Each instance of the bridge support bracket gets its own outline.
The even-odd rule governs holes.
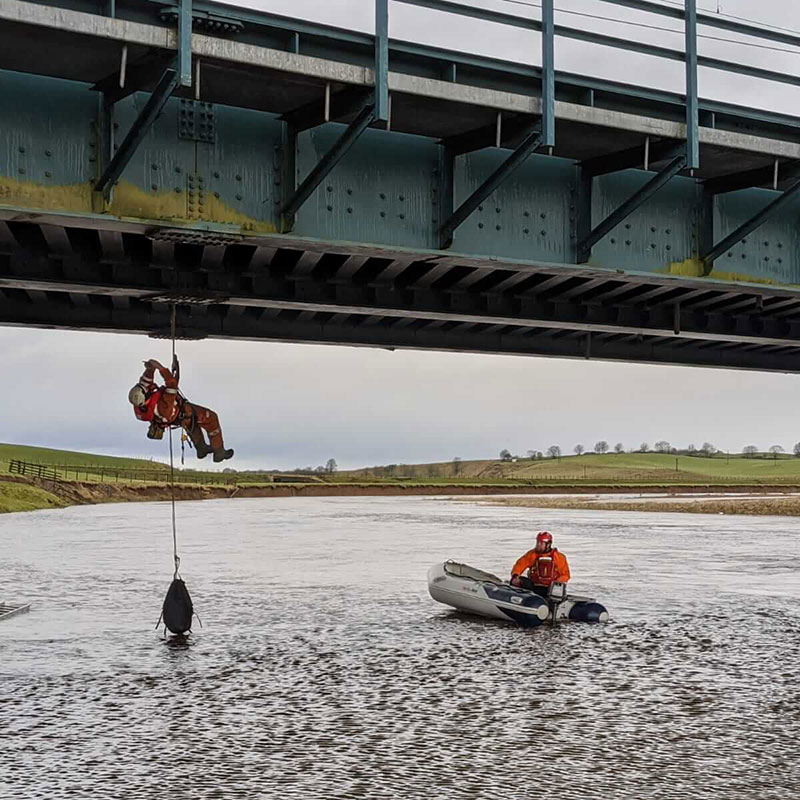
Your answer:
[[[117,181],[156,119],[163,109],[179,82],[179,77],[177,72],[173,67],[165,70],[158,84],[117,150],[94,185],[94,192],[107,199],[113,186]]]
[[[790,203],[800,194],[800,178],[796,178],[781,195],[767,205],[760,211],[715,245],[708,251],[702,254],[701,259],[704,263],[704,274],[707,275],[712,271],[715,260],[726,253],[742,239],[757,229],[764,223]]]
[[[649,181],[637,191],[578,243],[578,263],[586,263],[591,255],[592,248],[632,213],[657,192],[687,165],[687,156],[683,154],[674,158],[659,172]]]
[[[297,212],[310,197],[329,173],[351,148],[361,135],[374,120],[375,106],[371,103],[362,108],[360,112],[329,150],[315,166],[281,209],[281,230],[285,233],[292,230]],[[295,137],[291,136],[287,146],[293,149],[296,145]]]
[[[527,135],[517,148],[457,209],[452,215],[441,224],[439,231],[439,249],[447,249],[452,245],[454,232],[478,207],[489,195],[493,192],[537,149],[541,146],[543,138],[541,127],[538,123]]]

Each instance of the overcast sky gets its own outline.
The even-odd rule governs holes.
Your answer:
[[[600,438],[634,447],[664,438],[676,445],[709,441],[732,452],[752,443],[764,448],[777,443],[789,449],[800,437],[800,378],[796,376],[562,360],[217,341],[179,343],[185,394],[219,411],[227,444],[238,452],[231,466],[289,468],[321,464],[333,456],[341,467],[495,456],[503,447],[519,453],[558,444],[568,452],[578,442],[590,447]],[[125,395],[141,373],[141,361],[151,356],[169,363],[169,344],[139,336],[0,328],[7,391],[0,398],[0,440],[112,454],[166,458],[166,444],[146,440],[146,426],[134,419]],[[393,3],[391,36],[524,61],[537,61],[538,40],[532,33],[453,18],[441,25],[441,15]],[[592,51],[579,43],[558,41],[557,68],[624,80],[636,79],[680,92],[682,65],[660,66],[641,56]],[[364,30],[371,26],[373,0],[244,0],[240,4]],[[768,88],[740,77],[725,80],[702,71],[701,93],[724,100],[795,113],[800,95],[791,87]],[[787,27],[800,28],[800,5],[793,0],[700,0],[700,7]],[[791,54],[704,40],[700,51],[800,74],[800,58]],[[584,25],[679,48],[680,35],[561,14],[560,23]],[[557,0],[559,8],[675,28],[669,22],[591,0]],[[482,4],[536,17],[539,10],[499,0]]]

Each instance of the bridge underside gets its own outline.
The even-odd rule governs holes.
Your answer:
[[[536,69],[395,42],[390,46],[391,129],[357,125],[372,101],[372,38],[250,12],[242,12],[243,42],[195,33],[193,73],[201,82],[170,97],[145,130],[142,120],[177,47],[162,5],[144,2],[117,3],[126,20],[8,0],[0,6],[0,324],[166,335],[171,303],[178,304],[178,335],[599,359],[800,372],[800,250],[796,223],[800,205],[791,193],[800,169],[799,120],[713,103],[701,103],[701,169],[691,176],[681,170],[683,100],[673,95],[556,74],[556,150],[524,154],[517,169],[492,188],[444,241],[443,225],[525,142],[542,110]],[[107,192],[97,190],[131,131],[141,137]],[[304,184],[350,133],[354,140],[298,205]],[[656,180],[658,189],[619,214]],[[737,236],[759,214],[759,225]]]
[[[277,248],[271,238],[232,244],[193,244],[128,232],[17,222],[0,223],[0,324],[168,335],[171,303],[178,304],[177,334],[185,339],[206,337],[568,357],[800,372],[800,295],[786,291],[751,290],[668,279],[632,280],[600,270],[509,264],[487,259],[327,245],[285,238]]]

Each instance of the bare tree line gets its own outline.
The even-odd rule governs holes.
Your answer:
[[[720,449],[710,442],[705,442],[698,448],[693,442],[682,448],[674,447],[668,440],[658,440],[652,447],[646,442],[640,444],[638,448],[627,449],[622,442],[617,442],[612,448],[607,440],[598,440],[591,451],[582,443],[576,444],[571,451],[577,456],[592,454],[604,455],[612,451],[616,454],[631,453],[650,453],[704,457],[729,457],[732,453]],[[741,455],[746,458],[764,458],[768,455],[775,459],[786,451],[782,445],[775,444],[762,451],[755,445],[748,445],[741,449]],[[564,455],[561,446],[553,444],[542,451],[531,449],[526,452],[528,460],[559,459]],[[513,461],[522,460],[521,456],[513,455],[511,451],[505,448],[499,453],[501,461]],[[795,457],[800,457],[800,442],[796,442],[790,450]]]

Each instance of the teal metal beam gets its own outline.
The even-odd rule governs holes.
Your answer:
[[[542,141],[541,145],[552,149],[555,145],[555,79],[554,46],[555,39],[554,18],[554,0],[542,0]]]
[[[633,168],[643,168],[646,157],[644,144],[632,148],[585,160],[580,164],[583,174],[590,177],[594,177]],[[685,143],[681,141],[667,140],[659,140],[649,144],[649,164],[654,164],[668,159],[672,159],[685,152]]]
[[[477,208],[481,203],[505,181],[542,143],[542,134],[538,124],[510,156],[459,206],[455,213],[440,226],[439,235],[439,249],[446,249],[452,245],[454,232]]]
[[[711,271],[714,261],[729,250],[745,237],[757,229],[765,222],[793,201],[800,195],[800,178],[794,181],[780,196],[766,206],[749,220],[740,226],[711,249],[700,257],[706,263],[707,273]]]
[[[375,102],[374,117],[376,121],[386,124],[389,122],[389,100],[388,83],[389,61],[388,36],[389,19],[388,14],[388,0],[375,0],[375,62],[374,66]]]
[[[346,154],[361,135],[374,120],[375,108],[374,104],[369,104],[364,107],[358,115],[312,170],[294,193],[291,198],[281,209],[282,226],[285,233],[293,227],[295,215],[336,165]]]
[[[116,152],[99,178],[94,185],[94,191],[99,192],[107,197],[111,189],[120,176],[175,89],[179,81],[178,74],[175,69],[166,69],[156,88],[149,98]]]
[[[703,185],[705,192],[711,195],[722,194],[753,187],[760,187],[768,185],[773,188],[772,184],[777,176],[779,182],[783,182],[800,176],[800,161],[788,161],[778,165],[777,170],[775,164],[768,166],[722,176],[706,180]]]
[[[697,15],[696,0],[685,0],[685,56],[686,78],[686,135],[687,145],[686,149],[687,161],[686,167],[690,170],[700,169],[699,130],[698,68],[697,23]]]
[[[192,87],[192,58],[191,47],[192,25],[192,0],[179,0],[178,17],[178,58],[179,86],[184,87]]]
[[[685,154],[675,158],[662,170],[658,173],[596,227],[578,245],[578,263],[585,263],[591,255],[592,248],[618,225],[624,221],[628,216],[662,188],[668,182],[686,167],[687,159]]]

